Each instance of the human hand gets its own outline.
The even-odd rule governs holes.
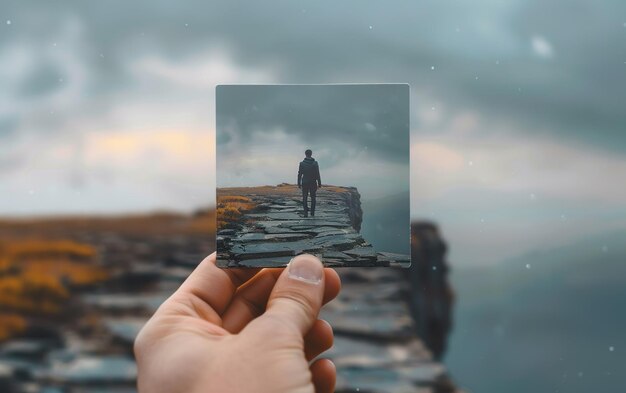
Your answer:
[[[321,305],[336,297],[340,289],[340,278],[334,270],[323,267],[318,259],[310,255],[296,256],[286,269],[221,269],[216,266],[216,253],[203,260],[176,292],[163,303],[139,333],[134,348],[138,369],[138,388],[140,392],[217,392],[242,393],[257,392],[333,392],[336,376],[335,365],[329,359],[319,359],[310,364],[311,360],[332,346],[333,340],[332,329],[328,323],[317,318]]]
[[[298,183],[298,188],[300,189],[303,187],[299,184]]]

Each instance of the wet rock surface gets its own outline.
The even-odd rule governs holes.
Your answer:
[[[226,228],[219,230],[218,255],[218,264],[222,267],[257,267],[268,261],[268,266],[285,266],[291,257],[303,253],[314,254],[321,258],[327,266],[338,267],[373,266],[407,266],[410,262],[410,256],[376,251],[359,233],[363,214],[360,203],[360,196],[356,188],[350,187],[326,186],[318,189],[315,216],[304,217],[300,190],[296,185],[283,184],[274,187],[226,188],[218,189],[218,198],[228,196],[243,197],[251,200],[255,207],[248,211],[244,211],[237,221],[228,223],[238,229]]]
[[[53,316],[33,316],[27,329],[15,338],[0,343],[0,393],[52,392],[59,393],[105,392],[116,393],[136,392],[135,383],[137,372],[132,350],[134,339],[141,328],[156,309],[182,282],[211,250],[212,242],[204,236],[190,236],[180,237],[149,235],[118,236],[107,233],[91,233],[83,231],[67,236],[79,241],[97,246],[100,252],[99,263],[109,267],[112,276],[104,284],[86,288],[70,301],[61,315]]]

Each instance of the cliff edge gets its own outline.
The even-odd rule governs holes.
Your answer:
[[[315,217],[305,217],[303,212],[301,192],[295,184],[281,184],[277,186],[222,188],[217,189],[218,265],[222,267],[284,267],[293,256],[305,252],[318,256],[328,267],[381,266],[409,266],[410,256],[375,250],[360,234],[363,212],[361,208],[360,195],[355,187],[325,186],[317,190],[317,205]]]

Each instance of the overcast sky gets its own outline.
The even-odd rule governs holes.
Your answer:
[[[395,195],[409,190],[410,147],[409,142],[409,85],[387,84],[354,85],[263,85],[259,86],[229,85],[217,87],[217,187],[273,185],[285,182],[296,184],[298,164],[303,158],[305,149],[311,149],[320,166],[321,176],[324,184],[357,187],[362,196],[369,199]]]
[[[621,1],[546,0],[480,1],[393,1],[365,3],[360,1],[192,2],[151,1],[39,2],[2,0],[0,7],[0,215],[147,211],[158,208],[189,210],[213,201],[215,145],[214,86],[229,83],[287,83],[390,82],[411,84],[412,216],[437,220],[451,245],[451,259],[458,264],[483,264],[626,226],[626,42],[626,3]]]

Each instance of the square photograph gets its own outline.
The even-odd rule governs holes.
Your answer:
[[[315,254],[328,267],[387,266],[410,267],[410,135],[409,84],[333,84],[329,85],[221,85],[216,87],[216,226],[217,264],[221,267],[283,267],[296,255],[303,253]]]

